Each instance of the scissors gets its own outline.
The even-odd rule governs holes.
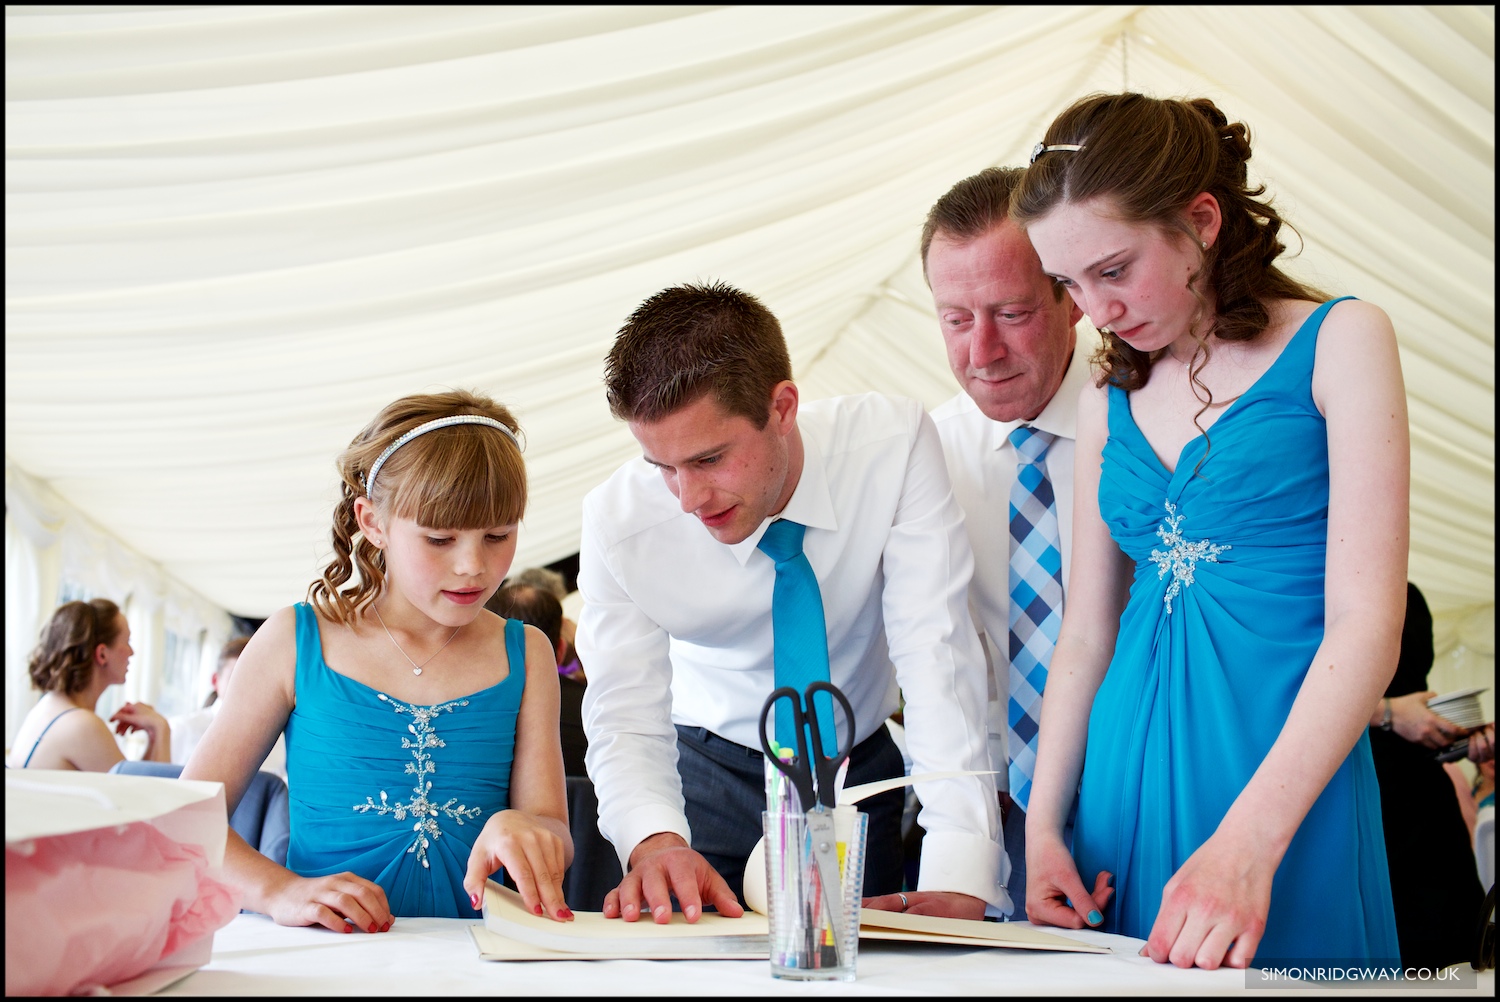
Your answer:
[[[767,699],[760,715],[760,739],[764,753],[776,768],[788,777],[796,789],[806,817],[806,825],[817,866],[827,918],[833,931],[837,962],[843,965],[843,905],[833,810],[836,805],[836,777],[840,767],[848,758],[854,742],[854,715],[847,697],[828,681],[814,681],[800,695],[791,687],[777,688]],[[849,725],[847,738],[832,757],[826,754],[817,712],[813,700],[816,692],[826,692],[841,705]],[[776,704],[783,699],[790,700],[792,719],[796,729],[797,758],[787,762],[774,753],[766,734],[768,720],[774,723]],[[837,737],[837,720],[830,719],[829,723]]]

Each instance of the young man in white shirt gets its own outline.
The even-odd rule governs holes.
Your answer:
[[[988,770],[983,654],[965,603],[972,560],[933,424],[916,402],[869,394],[801,404],[778,321],[758,300],[726,285],[669,288],[645,301],[625,323],[606,361],[606,386],[613,414],[627,421],[643,452],[588,495],[584,504],[579,583],[584,600],[577,642],[591,679],[584,702],[588,770],[600,801],[600,827],[619,852],[627,876],[605,901],[605,915],[668,921],[673,893],[690,922],[708,905],[734,916],[746,858],[761,834],[765,768],[757,734],[761,707],[773,688],[775,562],[757,546],[778,517],[793,523],[817,583],[826,625],[828,674],[853,705],[856,735],[846,786],[902,775],[902,760],[883,723],[904,693],[907,736],[916,771]],[[988,776],[919,783],[926,835],[920,876],[928,913],[979,918],[987,902],[1005,905],[997,805]],[[900,791],[861,804],[871,816],[865,891],[892,897],[887,907],[901,908]]]
[[[1018,452],[1010,437],[1022,425],[1053,437],[1041,461],[1054,495],[1062,591],[1067,588],[1073,505],[1073,466],[1077,396],[1089,377],[1089,358],[1098,342],[1091,328],[1081,337],[1074,330],[1082,314],[1065,290],[1046,276],[1026,235],[1007,218],[1009,198],[1024,171],[1017,168],[990,168],[955,185],[931,208],[922,233],[921,253],[951,368],[963,391],[932,412],[976,562],[968,599],[990,665],[989,730],[1006,850],[1010,857],[1009,895],[1017,907],[1011,918],[1025,919],[1024,806],[1010,795],[1016,757],[1025,758],[1028,731],[1011,727],[1012,580],[1010,571],[1012,534],[1010,499],[1018,474]],[[1040,718],[1040,701],[1028,707],[1033,721]]]

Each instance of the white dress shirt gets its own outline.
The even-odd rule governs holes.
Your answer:
[[[584,600],[576,641],[590,678],[583,705],[588,770],[598,794],[600,827],[626,864],[635,845],[656,832],[674,832],[691,842],[679,777],[674,724],[699,727],[756,750],[760,709],[773,687],[773,561],[755,548],[770,520],[734,546],[718,543],[695,516],[683,512],[656,469],[636,458],[585,498],[578,584]],[[904,696],[907,737],[915,771],[990,770],[985,729],[983,657],[965,600],[973,562],[933,424],[916,401],[868,394],[803,403],[797,417],[805,457],[797,486],[781,516],[807,525],[803,549],[819,581],[827,626],[831,681],[847,694],[856,716],[856,744],[874,733],[898,706],[898,685]],[[988,776],[921,783],[923,842],[921,888],[960,891],[991,902],[1006,901],[996,802]]]
[[[1090,375],[1089,358],[1098,346],[1098,334],[1086,324],[1079,324],[1073,356],[1058,391],[1034,421],[997,422],[984,415],[968,395],[962,392],[933,411],[955,495],[964,512],[964,523],[976,564],[969,590],[970,610],[982,638],[989,671],[988,722],[990,755],[996,767],[995,788],[1008,791],[1009,567],[1009,497],[1017,475],[1017,455],[1007,436],[1023,423],[1057,436],[1042,460],[1056,497],[1065,596],[1070,572],[1077,400]]]

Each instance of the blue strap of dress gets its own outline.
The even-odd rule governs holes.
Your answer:
[[[34,743],[23,764],[22,768],[28,767],[29,763],[35,752],[50,729],[60,718],[68,713],[82,709],[79,707],[73,707],[63,711],[55,716],[45,727]]]

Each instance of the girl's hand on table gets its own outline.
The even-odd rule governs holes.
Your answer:
[[[1265,928],[1270,902],[1272,880],[1278,863],[1231,844],[1217,833],[1196,850],[1164,887],[1160,910],[1142,953],[1156,962],[1212,970],[1222,966],[1245,969],[1253,958]]]
[[[1027,839],[1027,895],[1025,903],[1026,918],[1034,924],[1076,929],[1099,926],[1103,920],[1102,911],[1114,893],[1110,883],[1112,876],[1107,870],[1097,873],[1093,894],[1087,891],[1072,856],[1060,839]]]
[[[354,929],[370,933],[389,931],[394,919],[389,907],[384,890],[380,885],[349,872],[319,877],[302,877],[294,875],[270,901],[269,916],[280,925],[307,926],[320,925],[333,931],[347,933]]]
[[[558,921],[572,921],[573,914],[563,901],[562,880],[567,866],[565,845],[556,833],[525,812],[517,810],[503,810],[491,816],[471,850],[467,872],[463,884],[475,909],[481,908],[487,876],[503,866],[513,879],[526,907],[537,915],[546,915]]]

